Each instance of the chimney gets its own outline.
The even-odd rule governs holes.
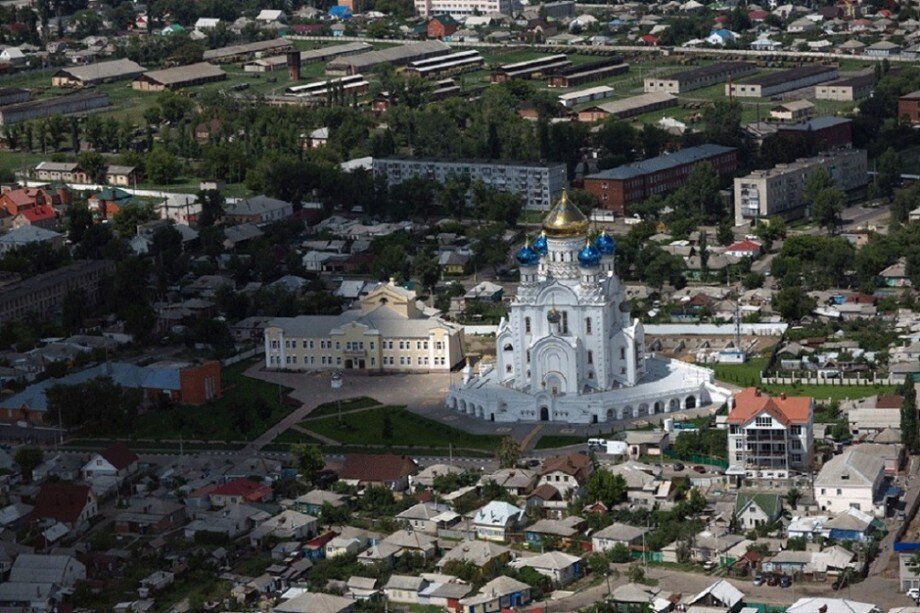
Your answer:
[[[288,72],[290,81],[295,82],[301,80],[301,56],[299,51],[296,50],[286,53]]]

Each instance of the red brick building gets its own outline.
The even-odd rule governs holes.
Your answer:
[[[426,32],[428,38],[437,39],[443,39],[451,35],[459,29],[459,24],[454,18],[449,15],[438,15],[431,18],[427,23]]]
[[[628,215],[628,206],[642,202],[654,194],[665,194],[682,186],[693,167],[704,162],[710,162],[723,181],[733,177],[737,167],[737,149],[710,143],[630,164],[624,165],[584,177],[584,189],[597,197],[602,208],[613,211],[619,215]]]
[[[898,103],[898,117],[903,122],[912,125],[920,124],[920,89],[899,98]]]
[[[777,134],[779,138],[801,142],[806,149],[811,149],[817,152],[827,151],[835,149],[852,147],[852,121],[844,118],[825,116],[813,118],[803,122],[791,124],[780,124],[777,129]]]

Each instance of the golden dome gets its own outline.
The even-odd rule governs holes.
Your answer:
[[[590,222],[577,206],[569,200],[568,193],[564,190],[560,198],[552,208],[543,222],[543,229],[548,237],[562,238],[586,235]]]

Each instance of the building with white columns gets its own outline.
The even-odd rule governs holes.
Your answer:
[[[632,417],[659,414],[725,402],[729,393],[715,386],[712,370],[649,355],[645,352],[643,327],[639,319],[632,319],[622,284],[615,272],[615,241],[605,233],[589,241],[587,219],[564,193],[544,221],[542,235],[516,253],[522,280],[507,317],[500,323],[497,334],[496,358],[494,364],[481,364],[477,375],[467,366],[461,383],[449,389],[446,399],[449,408],[496,422],[547,421],[574,423],[600,423]]]

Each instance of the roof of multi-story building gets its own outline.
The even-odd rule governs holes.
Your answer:
[[[727,422],[733,424],[741,424],[745,423],[763,411],[767,412],[778,421],[786,426],[794,424],[803,424],[808,423],[812,410],[812,399],[808,397],[789,397],[784,394],[774,397],[765,394],[756,388],[751,387],[743,390],[735,395],[733,401],[733,406],[727,418]]]
[[[705,144],[685,149],[672,153],[662,155],[639,162],[624,165],[591,175],[586,178],[597,179],[617,179],[624,180],[658,172],[699,161],[736,150],[734,148],[713,144]]]

